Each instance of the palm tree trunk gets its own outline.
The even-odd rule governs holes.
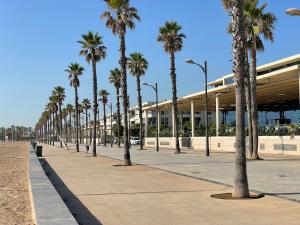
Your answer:
[[[78,95],[78,91],[76,86],[74,87],[75,91],[75,121],[76,137],[76,151],[79,152],[79,142],[78,138],[79,132],[78,128],[79,124],[78,119],[79,114]]]
[[[69,133],[69,141],[71,144],[72,140],[72,113],[70,113],[69,116],[69,130],[70,128]]]
[[[252,112],[251,105],[251,99],[250,80],[249,68],[248,57],[248,51],[245,51],[246,70],[246,76],[247,76],[245,80],[245,87],[246,99],[247,115],[248,123],[247,121],[248,131],[248,152],[249,158],[251,158],[253,151],[253,138],[252,119],[252,115],[251,110]]]
[[[178,133],[178,120],[177,116],[178,112],[177,103],[177,93],[176,76],[175,59],[175,55],[173,51],[170,55],[170,75],[172,83],[172,100],[173,114],[174,112],[173,118],[175,118],[175,121],[173,121],[174,127],[175,125],[174,129],[175,133],[174,134],[176,143],[176,147],[175,154],[179,154],[180,153],[180,149]]]
[[[107,130],[106,121],[106,104],[103,104],[103,109],[104,117],[103,115],[104,123],[104,146],[106,146],[107,138],[107,133],[106,128]]]
[[[256,64],[257,60],[256,59],[256,41],[252,41],[252,45],[250,51],[251,64],[250,77],[251,96],[252,110],[251,109],[252,114],[252,118],[253,136],[253,153],[251,159],[259,159],[258,152],[258,116],[257,107],[256,88],[256,75],[257,77]]]
[[[82,144],[82,129],[81,118],[81,114],[79,111],[79,117],[78,115],[79,119],[79,143]]]
[[[129,147],[128,132],[129,132],[128,127],[128,114],[127,116],[128,109],[127,111],[128,106],[128,102],[127,85],[126,63],[127,65],[126,55],[125,35],[126,34],[121,34],[120,37],[120,52],[121,56],[120,57],[121,77],[121,82],[123,101],[124,123],[124,165],[127,166],[131,166],[131,162],[130,155]],[[124,23],[124,29],[123,29],[125,32],[125,25]]]
[[[59,130],[60,130],[59,134],[62,135],[62,112],[61,107],[62,103],[60,101],[59,104],[59,123],[60,121],[59,126],[60,124]],[[60,139],[60,146],[62,149],[62,142]]]
[[[96,130],[97,112],[98,105],[97,92],[97,78],[96,67],[96,63],[94,59],[92,59],[92,63],[93,77],[93,110],[94,118],[93,135],[93,156],[95,157],[97,156],[96,151]],[[93,55],[94,57],[94,54]]]
[[[67,118],[67,114],[64,119],[65,134],[66,144],[68,143],[68,129]]]
[[[140,146],[140,150],[143,150],[143,127],[142,110],[142,104],[141,89],[140,80],[140,76],[136,76],[137,93],[138,98],[137,96],[139,111],[139,121],[140,123],[139,132]]]
[[[88,143],[88,134],[87,136],[88,132],[88,113],[87,115],[88,110],[86,107],[85,112],[85,117],[86,121],[85,130],[85,134],[86,146]]]
[[[118,147],[120,147],[121,143],[120,135],[121,119],[120,121],[121,117],[120,112],[120,107],[119,92],[119,87],[116,87],[117,105],[117,137]]]
[[[246,74],[245,65],[245,39],[243,23],[243,0],[237,0],[233,2],[232,17],[232,21],[234,30],[233,35],[233,44],[232,48],[234,60],[233,65],[233,70],[235,75],[236,81],[236,140],[235,163],[235,168],[234,181],[233,192],[232,196],[235,198],[246,198],[250,196],[248,185],[246,165],[245,137],[245,98],[244,79]]]
[[[52,113],[52,144],[54,147],[54,138],[55,130],[54,117],[54,113]]]

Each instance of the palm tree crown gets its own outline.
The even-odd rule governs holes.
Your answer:
[[[99,95],[101,98],[102,103],[105,104],[107,103],[107,98],[109,94],[109,92],[107,90],[103,89],[99,91]]]
[[[83,74],[84,68],[82,67],[77,63],[71,63],[65,71],[69,73],[70,86],[77,87],[81,86],[80,85],[80,82],[78,78],[79,76]]]
[[[137,9],[133,7],[130,6],[129,0],[105,0],[109,9],[109,10],[104,12],[100,17],[102,19],[106,19],[106,27],[112,30],[112,33],[115,34],[124,35],[126,32],[126,28],[128,28],[132,30],[135,28],[134,20],[140,20],[140,18],[137,13]]]
[[[65,88],[61,87],[62,86],[57,86],[57,88],[56,86],[52,92],[52,95],[56,96],[57,99],[60,104],[62,104],[62,103],[64,100],[66,96],[65,93]]]
[[[134,76],[140,76],[144,75],[148,67],[148,63],[146,59],[143,56],[143,54],[135,52],[135,53],[130,54],[130,58],[128,59],[127,66],[130,71],[130,73]]]
[[[66,105],[66,109],[68,113],[68,114],[72,114],[74,112],[74,108],[73,105],[69,104]]]
[[[83,98],[82,105],[84,109],[90,109],[91,108],[91,104],[89,99],[85,98],[84,100]]]
[[[183,28],[177,22],[171,21],[167,21],[164,26],[159,29],[159,35],[157,39],[158,42],[163,42],[164,44],[164,49],[167,53],[176,52],[181,50],[183,46],[183,38],[187,37],[182,33],[180,33],[180,30]]]
[[[77,42],[80,43],[82,47],[82,50],[80,51],[80,55],[85,57],[86,60],[89,64],[92,60],[96,60],[94,61],[97,62],[103,59],[105,59],[106,55],[106,48],[103,44],[102,37],[97,33],[89,32],[86,34],[81,35],[83,39]]]
[[[121,71],[117,68],[116,68],[110,71],[109,79],[109,82],[113,84],[116,88],[120,88],[121,82]]]

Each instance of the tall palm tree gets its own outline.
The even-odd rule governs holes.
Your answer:
[[[123,102],[123,111],[127,112],[128,105],[127,90],[127,75],[126,66],[127,62],[126,55],[126,43],[125,38],[127,29],[133,30],[135,27],[135,20],[140,20],[136,8],[130,6],[129,0],[105,0],[108,7],[108,11],[106,11],[101,15],[101,19],[106,19],[106,27],[112,30],[112,33],[119,36],[120,44],[120,60],[119,60],[121,72],[121,83]],[[128,125],[128,117],[127,113],[124,113],[124,166],[130,166],[131,162],[129,148],[129,143],[128,132],[129,134]]]
[[[78,130],[79,123],[78,119],[79,112],[78,93],[78,88],[80,85],[79,76],[81,76],[83,74],[84,68],[82,67],[77,63],[71,63],[65,71],[68,73],[69,73],[70,86],[74,88],[75,96],[75,118],[76,136],[76,151],[79,152]]]
[[[68,125],[67,120],[68,112],[66,106],[64,109],[63,107],[61,114],[62,112],[62,120],[64,121],[63,123],[63,127],[65,127],[61,130],[64,130],[64,138],[66,141],[65,143],[69,142],[68,141],[67,135],[68,137],[68,132],[67,127],[68,129],[67,123]]]
[[[108,99],[109,92],[107,90],[103,89],[99,91],[99,96],[102,98],[100,99],[103,105],[103,112],[104,128],[104,146],[106,146],[107,138],[107,132],[106,128],[107,130],[106,117],[106,106]]]
[[[57,105],[57,99],[53,95],[49,97],[49,106],[50,112],[52,115],[52,144],[54,147],[54,143],[55,129],[55,124],[57,125],[57,121],[56,122],[54,121],[58,119],[57,118],[56,116],[58,108]],[[57,127],[56,125],[56,127],[57,130]],[[56,131],[58,130],[55,131],[58,132]]]
[[[55,87],[52,94],[55,96],[56,96],[58,102],[59,118],[59,134],[62,135],[62,105],[64,100],[66,96],[65,95],[65,88],[61,87],[62,86],[59,86]],[[60,139],[60,146],[62,149],[62,142]]]
[[[82,36],[82,40],[77,42],[81,44],[82,51],[81,49],[80,54],[80,55],[85,57],[86,61],[90,64],[91,63],[92,64],[93,80],[93,112],[94,116],[93,137],[93,156],[97,157],[96,156],[96,126],[95,124],[97,120],[97,110],[98,106],[97,97],[97,78],[96,63],[106,58],[106,48],[103,44],[102,37],[97,33],[95,34],[91,32],[86,33],[88,34],[83,34]]]
[[[69,139],[71,143],[72,140],[72,114],[74,111],[73,105],[69,104],[67,104],[66,109],[68,113],[69,117]],[[67,142],[68,144],[68,141]]]
[[[83,105],[80,103],[78,105],[78,110],[79,126],[79,141],[80,139],[79,143],[82,144],[82,126],[81,119],[81,115],[84,111]]]
[[[258,119],[256,89],[257,89],[256,84],[257,70],[256,72],[257,62],[257,51],[264,51],[264,47],[262,39],[260,37],[262,34],[263,38],[272,42],[274,41],[274,37],[273,33],[275,28],[276,16],[271,13],[265,13],[264,11],[268,4],[266,2],[259,7],[259,0],[245,0],[244,9],[244,13],[247,30],[247,40],[248,46],[250,53],[250,81],[251,103],[251,111],[253,134],[253,152],[250,157],[253,159],[259,159],[258,152]]]
[[[142,109],[142,105],[141,88],[140,77],[144,75],[145,75],[146,71],[148,68],[148,63],[147,61],[141,53],[136,52],[131,54],[130,53],[130,58],[128,59],[127,66],[131,74],[136,78],[137,96],[139,111],[140,131],[139,129],[140,146],[141,151],[143,148],[143,128]]]
[[[85,129],[85,133],[86,143],[88,143],[87,140],[88,142],[87,138],[88,134],[87,136],[88,132],[88,111],[91,107],[91,104],[89,99],[85,98],[84,100],[83,98],[82,104],[83,108],[85,111],[85,120],[86,124]]]
[[[120,104],[119,97],[120,93],[119,93],[121,78],[121,71],[117,68],[116,68],[110,71],[109,79],[109,82],[113,84],[115,86],[116,92],[116,99],[117,117],[117,137],[118,147],[120,147],[120,129],[121,125]]]
[[[175,52],[177,52],[181,50],[183,46],[183,40],[186,36],[182,33],[180,33],[182,28],[177,22],[171,21],[171,22],[167,21],[164,26],[159,29],[159,35],[157,39],[158,42],[163,42],[164,46],[164,49],[166,53],[170,54],[170,74],[172,85],[172,99],[173,117],[175,121],[173,123],[175,127],[174,131],[175,131],[174,135],[176,139],[176,148],[175,153],[178,154],[180,153],[180,148],[178,134],[178,124],[177,111],[178,113],[177,104],[177,94],[176,77],[175,56]]]
[[[235,198],[247,198],[250,196],[248,184],[246,162],[245,135],[245,93],[244,80],[246,76],[245,53],[247,49],[244,21],[243,9],[244,5],[244,0],[222,0],[225,8],[228,11],[232,18],[233,38],[232,50],[233,54],[233,72],[235,77],[236,85],[236,140],[235,163],[235,168],[234,181],[233,192],[232,196]]]

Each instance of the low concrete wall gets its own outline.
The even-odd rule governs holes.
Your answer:
[[[300,136],[291,137],[289,136],[259,136],[259,152],[264,153],[277,154],[296,155],[300,155]],[[235,152],[235,137],[225,137],[209,137],[210,149],[214,151],[227,152]],[[190,148],[201,150],[205,150],[205,137],[195,137],[190,139]],[[175,148],[175,138],[159,138],[160,148]],[[156,146],[156,138],[145,138],[145,147],[152,147]],[[182,138],[179,138],[181,148],[183,143]]]
[[[46,175],[35,153],[34,149],[30,145],[29,160],[29,175],[30,181],[31,193],[33,200],[33,207],[35,218],[37,225],[78,225],[78,224],[59,195]]]

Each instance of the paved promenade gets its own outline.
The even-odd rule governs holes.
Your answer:
[[[150,150],[139,151],[134,146],[131,150],[131,158],[134,163],[146,165],[152,167],[184,175],[224,184],[233,185],[234,153],[212,153],[210,157],[206,157],[203,152],[188,150],[183,150],[183,154],[173,154],[173,150],[162,150],[157,153],[154,149]],[[248,176],[250,189],[260,192],[292,200],[299,201],[300,203],[300,157],[294,156],[263,156],[264,160],[256,161],[248,161]],[[97,146],[97,154],[116,159],[123,160],[123,149]],[[84,146],[81,146],[81,150],[84,151]]]
[[[220,200],[210,198],[211,194],[230,192],[231,188],[226,186],[180,175],[139,165],[130,167],[117,166],[121,161],[99,156],[95,158],[83,152],[77,153],[73,150],[67,151],[57,147],[45,146],[44,151],[45,160],[57,176],[59,181],[57,185],[58,189],[62,189],[63,197],[81,224],[96,225],[167,225],[172,224],[177,225],[251,225],[255,224],[266,225],[294,225],[299,224],[300,216],[299,212],[300,208],[299,203],[269,196],[256,200]],[[171,152],[165,151],[158,154],[168,159],[169,166],[174,166],[193,168],[192,172],[205,173],[198,168],[198,160],[183,164],[177,161],[181,156],[191,160],[194,158],[204,158],[196,154],[173,155]],[[150,154],[143,157],[148,159],[147,165],[155,166],[166,166],[167,162],[158,160],[158,155],[147,151],[142,152],[132,151],[133,161],[137,162],[139,154]],[[122,150],[104,150],[99,148],[98,154],[104,154],[111,157],[121,157]],[[220,157],[219,160],[226,164],[227,160]],[[212,162],[218,159],[212,158]]]

